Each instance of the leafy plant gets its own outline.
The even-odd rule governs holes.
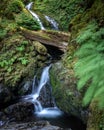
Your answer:
[[[24,46],[20,46],[16,48],[18,51],[24,51],[25,50]]]
[[[85,88],[86,84],[88,84],[87,90],[84,97],[83,102],[84,105],[86,105],[90,103],[91,101],[95,99],[99,101],[99,105],[100,107],[104,107],[104,73],[103,74],[104,70],[104,28],[99,28],[97,24],[96,23],[92,23],[78,36],[76,40],[81,46],[78,50],[76,54],[76,55],[78,58],[78,60],[75,66],[75,69],[76,75],[79,79],[78,84],[78,88],[79,90],[83,88]]]
[[[21,0],[9,0],[11,1],[6,1],[6,4],[4,5],[5,7],[4,15],[9,19],[13,19],[14,17],[14,13],[20,13],[22,10],[24,6]]]
[[[4,29],[0,28],[0,40],[1,40],[7,35],[7,31]]]
[[[24,51],[26,46],[28,43],[29,42],[24,40],[22,41],[21,41],[20,45],[15,49],[19,51],[21,52]]]
[[[16,17],[16,21],[18,25],[31,30],[39,30],[40,29],[40,25],[39,24],[30,14],[22,13]]]
[[[35,0],[34,9],[36,9],[42,12],[42,13],[45,12],[45,14],[49,15],[50,16],[56,20],[59,24],[62,30],[68,30],[69,23],[72,18],[76,15],[82,12],[83,11],[83,7],[82,9],[80,2],[81,3],[84,1],[82,0],[47,0],[46,2],[44,1],[45,2],[38,0],[36,2]]]
[[[22,65],[27,65],[29,61],[24,57],[21,57],[17,60],[21,61]]]

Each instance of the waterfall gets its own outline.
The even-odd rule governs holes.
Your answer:
[[[37,116],[38,117],[51,117],[60,116],[62,113],[63,112],[59,110],[54,102],[54,99],[52,98],[53,107],[44,108],[38,98],[39,98],[41,90],[42,90],[44,86],[48,87],[50,87],[46,85],[48,84],[50,79],[49,78],[49,70],[51,66],[50,64],[49,66],[47,66],[44,68],[40,78],[40,81],[38,81],[37,76],[36,78],[36,74],[33,79],[32,91],[30,95],[25,95],[27,96],[23,97],[23,100],[30,102],[32,102],[34,105],[35,113]],[[50,90],[51,92],[51,89]]]
[[[49,70],[51,66],[52,65],[49,65],[44,68],[40,78],[40,80],[38,80],[36,75],[34,76],[33,81],[32,87],[32,91],[30,95],[27,95],[23,97],[23,100],[30,102],[32,102],[34,105],[35,112],[34,110],[34,112],[37,116],[42,117],[53,117],[62,115],[63,112],[60,110],[58,108],[55,103],[54,98],[53,98],[51,93],[52,89],[51,88],[49,74]],[[26,7],[26,8],[39,23],[42,30],[46,30],[45,29],[37,14],[32,11],[31,10],[31,9],[33,2],[30,2]],[[52,25],[53,29],[58,30],[58,24],[54,21],[56,20],[54,20],[48,16],[45,16],[46,20]],[[46,101],[47,99],[49,103],[45,103],[45,106],[43,102],[43,104],[42,103],[39,98],[43,98],[45,97],[47,98],[44,102],[48,102]],[[49,93],[50,95],[49,100],[48,97],[47,96]],[[47,88],[48,86],[48,91],[49,91],[47,95]],[[42,92],[42,89],[44,89],[44,92]],[[46,107],[47,106],[49,107]]]
[[[33,2],[30,2],[26,7],[26,8],[32,15],[39,23],[41,28],[41,30],[45,30],[45,29],[42,23],[37,14],[32,11],[31,8],[33,4]],[[45,15],[45,19],[49,22],[52,27],[52,29],[57,30],[58,30],[58,24],[55,20],[50,17]]]
[[[39,23],[41,28],[41,30],[45,30],[45,29],[37,14],[32,11],[31,10],[31,9],[33,2],[30,2],[26,7],[26,8],[32,15]]]
[[[40,92],[42,88],[49,80],[49,70],[51,66],[50,64],[49,66],[48,66],[44,68],[41,76],[40,81],[38,86],[35,86],[34,82],[36,82],[36,75],[33,82],[33,86],[32,91],[33,95],[32,95],[34,100],[36,100],[39,96]]]
[[[55,20],[48,16],[45,16],[46,19],[51,25],[54,30],[58,30],[58,24]]]

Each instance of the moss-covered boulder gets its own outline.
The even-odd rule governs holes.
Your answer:
[[[87,109],[83,108],[82,105],[82,101],[83,93],[82,93],[78,91],[76,85],[77,87],[77,81],[74,75],[74,73],[72,69],[68,70],[70,69],[65,68],[61,62],[59,62],[55,64],[54,65],[52,68],[50,73],[51,77],[51,83],[53,87],[52,90],[53,88],[53,94],[55,97],[57,106],[62,110],[68,113],[76,116],[80,118],[86,123],[87,119],[88,113]]]
[[[36,50],[39,54],[46,55],[47,55],[47,50],[44,45],[43,45],[40,43],[36,41],[32,43],[34,44],[32,45],[34,45]]]

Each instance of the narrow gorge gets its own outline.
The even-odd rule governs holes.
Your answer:
[[[104,2],[101,0],[97,1],[83,0],[82,1],[76,0],[62,0],[53,1],[49,0],[44,1],[38,0],[17,0],[11,1],[3,0],[0,5],[1,10],[0,11],[0,129],[3,130],[69,130],[103,130],[104,126],[104,113],[102,97],[103,97],[102,81],[103,75],[99,75],[99,83],[97,79],[101,69],[103,71],[103,61],[101,58],[103,55],[103,37],[104,33],[103,26],[103,13],[98,11],[104,7]],[[96,8],[96,12],[92,11]],[[98,69],[100,65],[102,68]],[[94,74],[96,70],[96,75]]]

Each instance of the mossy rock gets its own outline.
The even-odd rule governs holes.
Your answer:
[[[99,109],[98,105],[98,101],[96,100],[94,100],[90,105],[90,111],[88,119],[87,130],[103,130],[104,128],[104,108]]]
[[[33,42],[33,44],[37,52],[42,55],[46,55],[47,54],[47,50],[46,47],[39,42]]]
[[[65,66],[63,66],[63,64],[59,62],[59,63],[54,64],[54,66],[52,66],[52,68],[50,72],[50,76],[53,92],[53,94],[55,98],[57,106],[62,110],[63,110],[63,111],[76,116],[80,118],[86,123],[88,114],[87,111],[87,109],[83,108],[82,105],[83,92],[80,92],[78,91],[76,85],[77,87],[77,81],[74,75],[72,74],[74,74],[72,69],[68,70],[70,69],[65,68]]]
[[[33,77],[36,71],[36,67],[38,66],[38,60],[42,61],[41,62],[41,65],[43,65],[45,61],[47,56],[43,57],[41,55],[45,55],[47,54],[46,48],[42,45],[39,42],[38,46],[39,45],[37,49],[35,43],[37,44],[37,42],[33,42],[26,39],[18,33],[2,40],[1,45],[2,43],[2,48],[0,48],[1,53],[0,62],[0,81],[8,86],[12,87],[16,87],[20,83],[21,79],[27,78],[28,79],[34,78]],[[37,58],[37,56],[41,58]],[[41,54],[39,56],[37,55]],[[38,51],[39,53],[37,53]]]

